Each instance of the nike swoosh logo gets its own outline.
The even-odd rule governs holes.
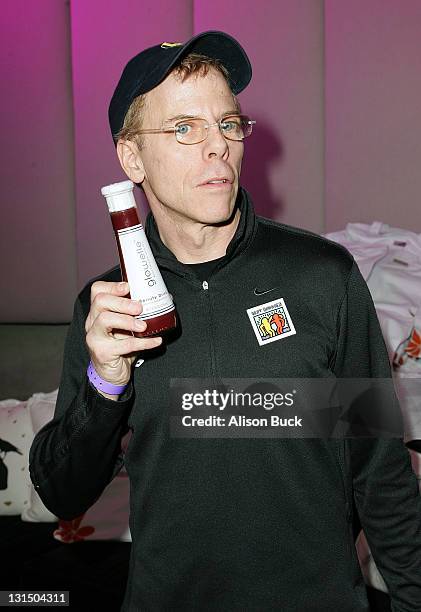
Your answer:
[[[273,288],[267,290],[261,291],[259,291],[256,287],[254,290],[254,295],[259,296],[266,294],[276,289],[277,289],[277,287],[273,287]]]

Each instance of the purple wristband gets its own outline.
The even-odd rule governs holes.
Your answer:
[[[128,385],[115,385],[102,379],[97,373],[91,361],[87,370],[87,375],[89,380],[95,388],[105,393],[112,395],[118,395],[122,393]]]

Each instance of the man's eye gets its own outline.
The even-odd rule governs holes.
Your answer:
[[[225,121],[221,122],[221,129],[226,132],[233,131],[239,128],[239,124],[238,122],[234,120],[229,120],[231,121]]]
[[[232,117],[228,117],[225,119],[221,121],[221,129],[225,132],[232,132],[236,131],[241,130],[242,126],[242,121],[241,117],[238,117],[234,116]]]
[[[182,123],[184,124],[179,124],[175,126],[175,132],[181,135],[186,135],[192,129],[192,125],[187,123]]]

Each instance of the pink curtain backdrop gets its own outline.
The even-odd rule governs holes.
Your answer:
[[[74,164],[69,10],[65,3],[54,0],[31,2],[24,0],[3,0],[0,7],[1,73],[2,90],[0,115],[2,141],[0,166],[2,197],[1,248],[4,273],[2,296],[0,303],[0,322],[60,321],[68,320],[77,287],[75,216]]]
[[[330,231],[342,228],[349,221],[370,223],[375,219],[397,226],[421,233],[421,120],[421,1],[409,0],[399,3],[394,0],[357,0],[349,1],[325,0],[326,88],[326,230]]]

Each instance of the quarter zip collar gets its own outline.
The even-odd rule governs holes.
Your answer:
[[[233,258],[246,249],[254,238],[257,228],[257,222],[252,202],[250,197],[246,190],[240,187],[238,194],[236,203],[241,213],[240,219],[235,233],[229,244],[221,267],[227,265]],[[164,245],[160,237],[156,222],[151,212],[149,212],[146,219],[145,226],[145,231],[156,260],[159,266],[172,271],[182,276],[193,276],[194,274],[187,266],[177,260],[173,253]]]

